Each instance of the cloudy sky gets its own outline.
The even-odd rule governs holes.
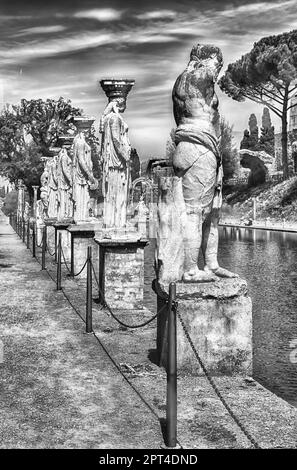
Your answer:
[[[0,102],[18,103],[21,98],[69,98],[86,113],[99,119],[106,102],[106,97],[97,82],[103,78],[134,78],[136,83],[129,96],[125,117],[130,129],[130,139],[142,158],[163,155],[168,134],[173,125],[171,95],[172,87],[176,78],[185,68],[192,45],[196,43],[213,43],[221,48],[224,56],[224,67],[250,50],[254,42],[264,36],[297,29],[296,0],[245,1],[201,0],[172,1],[160,0],[140,1],[124,0],[0,0]],[[237,103],[218,90],[221,105],[220,111],[234,127],[234,131],[241,131],[246,127],[249,114],[254,111],[260,119],[261,107],[250,102]],[[275,124],[279,130],[280,124],[276,119]]]

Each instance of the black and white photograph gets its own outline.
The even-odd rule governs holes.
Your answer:
[[[221,462],[257,460],[260,450],[297,450],[297,0],[149,0],[0,0],[0,456],[34,464],[34,457],[59,463],[59,451],[72,450],[65,457],[89,467],[139,468],[145,465],[210,466],[212,456]]]

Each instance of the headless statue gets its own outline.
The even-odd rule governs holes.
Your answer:
[[[185,257],[183,280],[187,282],[194,282],[213,280],[215,275],[221,277],[237,277],[237,275],[220,267],[217,260],[218,246],[218,232],[219,212],[222,202],[222,164],[218,145],[219,131],[219,124],[218,99],[214,90],[214,86],[223,63],[220,49],[211,45],[198,45],[192,48],[189,65],[182,74],[177,78],[173,90],[174,115],[177,126],[175,133],[175,142],[176,148],[173,155],[173,166],[176,175],[182,179],[182,191],[186,209],[186,219],[184,243]],[[205,263],[204,270],[198,270],[198,258],[201,247]]]
[[[90,199],[89,189],[96,189],[98,183],[93,174],[93,165],[91,155],[91,146],[87,143],[85,135],[83,131],[79,131],[74,140],[73,145],[73,198],[75,202],[74,211],[74,217],[75,221],[86,221],[89,219]]]
[[[73,210],[71,197],[72,181],[72,161],[65,147],[63,147],[59,153],[58,168],[58,203],[59,201],[58,210],[58,219],[61,220],[65,218],[71,217],[73,214]]]
[[[48,217],[49,194],[49,180],[50,164],[48,159],[47,161],[44,170],[40,178],[41,187],[40,190],[40,201],[42,205],[39,204],[39,212],[43,220]]]
[[[57,172],[58,168],[58,158],[56,154],[48,163],[47,165],[49,177],[48,182],[49,191],[48,200],[48,217],[53,218],[57,217],[58,203],[57,195],[58,187],[58,176]]]
[[[159,243],[157,260],[159,281],[164,285],[171,281],[180,280],[187,282],[204,282],[214,280],[218,277],[237,277],[237,275],[219,266],[217,257],[218,249],[218,230],[219,214],[222,202],[222,166],[218,143],[219,133],[219,123],[218,100],[214,88],[222,63],[222,55],[220,49],[211,45],[198,45],[191,50],[189,65],[176,80],[172,94],[174,115],[177,127],[172,135],[170,150],[174,174],[172,178],[161,178],[159,208]],[[198,257],[201,248],[204,260],[204,269],[198,269]]]

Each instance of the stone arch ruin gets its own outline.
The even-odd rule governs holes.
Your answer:
[[[248,149],[242,149],[239,151],[240,159],[240,163],[243,168],[248,168],[251,170],[248,178],[248,182],[249,186],[256,186],[265,182],[267,178],[272,175],[275,171],[275,158],[264,151],[252,151]]]

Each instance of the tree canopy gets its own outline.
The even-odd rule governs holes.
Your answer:
[[[42,158],[50,155],[49,148],[57,145],[58,136],[64,134],[74,127],[70,120],[75,116],[81,115],[81,110],[72,106],[71,102],[61,97],[58,100],[48,99],[44,101],[40,99],[28,100],[23,99],[19,105],[9,106],[5,107],[0,116],[0,173],[8,178],[13,183],[22,178],[30,193],[32,185],[39,185],[44,166]]]
[[[250,115],[249,120],[249,130],[246,129],[244,132],[243,138],[240,144],[240,149],[248,149],[254,151],[266,151],[269,155],[274,156],[274,149],[275,145],[274,138],[274,128],[272,125],[269,110],[267,107],[264,107],[262,117],[262,124],[260,138],[259,136],[257,120],[256,116],[253,114]]]
[[[263,38],[259,41],[255,43],[252,50],[233,63],[228,65],[226,72],[219,81],[220,88],[229,96],[238,101],[243,101],[249,99],[255,102],[266,106],[278,116],[282,121],[282,151],[284,175],[288,177],[288,167],[287,146],[288,142],[287,131],[287,114],[290,108],[296,105],[290,102],[290,100],[297,90],[296,78],[297,80],[297,30]]]

